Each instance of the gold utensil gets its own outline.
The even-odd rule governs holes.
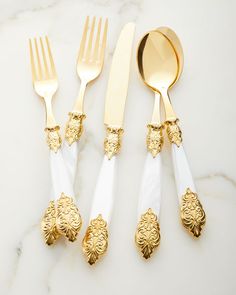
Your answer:
[[[131,57],[132,55],[132,46],[135,28],[134,23],[128,23],[123,28],[118,39],[112,61],[108,84],[107,88],[105,108],[104,123],[106,127],[106,137],[104,143],[104,151],[105,153],[99,174],[95,190],[90,217],[90,222],[83,240],[83,250],[86,256],[89,264],[93,264],[106,252],[108,245],[108,228],[111,217],[112,209],[113,206],[115,173],[116,156],[121,147],[121,138],[123,131],[123,121],[125,105],[128,89]]]
[[[61,138],[59,134],[60,127],[56,122],[52,110],[52,98],[58,88],[58,81],[55,67],[48,39],[46,36],[45,39],[41,38],[37,39],[29,40],[33,85],[37,94],[44,99],[46,110],[46,124],[47,140],[50,150],[50,168],[52,183],[52,194],[50,200],[49,205],[44,214],[41,225],[46,244],[50,245],[54,243],[61,235],[66,237],[70,241],[75,241],[82,224],[81,218],[78,209],[75,204],[73,189],[73,185],[70,181],[61,151]]]
[[[160,93],[155,91],[155,102],[152,121],[148,126],[147,143],[147,149],[149,153],[147,154],[143,171],[139,195],[138,212],[138,222],[135,237],[135,241],[144,258],[150,258],[155,249],[159,246],[161,237],[160,233],[159,218],[159,213],[161,205],[162,183],[161,179],[162,169],[162,163],[160,154],[163,144],[163,137],[162,133],[163,125],[160,118]],[[173,44],[179,62],[177,78],[178,79],[182,71],[183,65],[183,51],[178,38],[172,30],[166,27],[161,27],[156,30],[160,32]],[[141,49],[141,55],[143,51],[142,43],[138,47],[138,56]]]
[[[183,62],[183,56],[181,44],[176,37],[172,34],[174,42],[172,44],[170,36],[165,36],[162,31],[155,30],[157,31],[152,31],[145,35],[140,44],[140,50],[138,54],[138,60],[140,73],[146,84],[156,92],[160,93],[163,100],[165,111],[166,121],[165,123],[167,130],[168,137],[172,145],[172,155],[174,166],[175,176],[181,212],[181,217],[183,225],[196,237],[200,236],[202,227],[205,223],[205,213],[199,200],[196,191],[186,156],[182,144],[182,132],[177,124],[178,120],[175,114],[169,98],[168,90],[176,83],[181,73]]]
[[[69,114],[69,120],[67,124],[66,129],[65,138],[69,145],[70,145],[76,141],[78,141],[83,131],[82,123],[85,116],[83,108],[83,105],[85,90],[88,84],[99,76],[102,70],[104,60],[104,56],[106,44],[108,24],[108,20],[106,18],[103,33],[101,35],[102,19],[101,17],[98,22],[97,29],[96,38],[94,38],[96,19],[97,18],[93,17],[89,36],[88,37],[89,25],[89,16],[86,19],[77,62],[77,73],[81,81],[80,90],[73,109]]]
[[[58,88],[58,81],[54,63],[52,56],[50,47],[48,37],[45,37],[45,41],[40,37],[39,39],[29,40],[30,51],[30,55],[32,74],[33,85],[36,93],[44,99],[46,110],[46,126],[45,130],[47,134],[47,142],[50,149],[56,152],[60,148],[61,144],[61,138],[59,132],[60,127],[56,122],[53,114],[52,107],[52,99]]]

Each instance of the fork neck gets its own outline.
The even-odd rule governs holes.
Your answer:
[[[83,103],[85,92],[86,87],[87,85],[87,81],[83,80],[82,79],[81,83],[78,96],[75,103],[74,107],[73,112],[78,113],[84,113],[83,108]]]
[[[55,128],[57,125],[53,114],[52,107],[52,96],[50,95],[46,95],[44,98],[45,103],[46,115],[46,128],[51,129],[51,128]]]

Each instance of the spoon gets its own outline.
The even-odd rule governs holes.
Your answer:
[[[160,117],[159,112],[159,96],[161,95],[164,104],[166,120],[165,124],[167,128],[167,133],[172,146],[172,158],[174,165],[175,178],[180,206],[182,223],[195,237],[199,237],[203,226],[205,223],[205,213],[199,200],[196,191],[191,173],[185,153],[183,149],[181,131],[177,123],[178,120],[171,104],[168,93],[170,88],[177,82],[181,74],[183,66],[183,51],[179,40],[175,33],[168,28],[163,27],[147,33],[140,42],[137,55],[139,71],[144,83],[155,92],[155,100],[152,118],[152,124],[156,124]]]

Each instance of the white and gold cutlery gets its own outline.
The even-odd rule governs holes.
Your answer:
[[[63,147],[63,152],[64,158],[69,169],[73,180],[75,176],[78,157],[78,143],[83,131],[83,121],[86,116],[84,112],[84,97],[86,88],[88,84],[98,78],[101,72],[103,67],[106,44],[108,25],[108,20],[104,20],[104,27],[102,30],[102,18],[97,22],[95,17],[93,17],[89,34],[89,26],[90,20],[88,16],[87,16],[81,41],[77,62],[77,73],[81,83],[78,95],[74,105],[73,109],[69,114],[69,119],[66,126],[65,135],[65,143]]]
[[[168,136],[172,149],[172,156],[178,197],[180,205],[181,219],[183,224],[195,237],[199,237],[206,219],[204,210],[199,200],[189,166],[182,144],[182,133],[177,123],[178,119],[175,114],[169,98],[169,90],[177,81],[182,71],[183,63],[183,53],[181,45],[178,38],[174,32],[167,28],[159,30],[152,31],[145,35],[142,41],[143,45],[143,50],[139,62],[145,64],[149,61],[150,67],[145,68],[141,66],[143,70],[143,78],[149,86],[156,92],[160,94],[164,104],[165,112],[165,124]],[[164,32],[169,32],[169,37],[162,33]],[[173,39],[171,43],[171,35]]]
[[[106,128],[106,137],[104,143],[104,151],[105,153],[99,174],[94,194],[90,216],[90,222],[83,240],[83,250],[87,258],[89,264],[93,264],[106,252],[108,245],[108,228],[111,217],[114,196],[113,192],[115,177],[114,178],[115,172],[116,156],[121,148],[121,138],[123,131],[123,121],[125,105],[127,95],[129,79],[130,65],[132,53],[132,46],[135,28],[134,23],[128,23],[123,28],[118,39],[112,61],[106,97],[104,123]]]
[[[161,187],[162,183],[161,178],[161,170],[162,166],[160,153],[163,145],[163,137],[162,133],[163,127],[160,117],[160,94],[154,90],[148,80],[146,80],[146,72],[151,71],[153,63],[152,58],[144,58],[142,53],[146,52],[147,38],[147,33],[142,39],[138,47],[137,54],[137,62],[140,75],[145,84],[153,90],[155,94],[155,99],[151,122],[147,125],[148,131],[146,140],[147,150],[148,151],[144,167],[139,195],[138,214],[138,223],[135,235],[135,241],[144,258],[148,259],[156,248],[157,248],[160,242],[160,235],[159,216],[161,201]]]
[[[153,252],[158,246],[160,242],[160,228],[159,224],[161,203],[162,183],[162,167],[160,154],[163,144],[163,134],[162,134],[164,126],[161,122],[160,115],[160,94],[152,88],[151,84],[149,84],[149,80],[145,80],[144,72],[145,72],[149,69],[153,59],[148,59],[142,60],[142,56],[146,42],[147,33],[142,39],[138,47],[137,54],[137,61],[140,75],[144,82],[155,94],[155,100],[151,123],[148,126],[148,132],[146,141],[148,154],[147,154],[140,188],[138,210],[138,224],[135,236],[135,241],[143,256],[146,259],[150,258]],[[178,80],[183,68],[183,59],[182,48],[178,40],[178,38],[173,31],[166,27],[161,27],[156,29],[163,34],[167,38],[168,38],[173,45],[179,58],[178,75],[177,73],[176,81]]]
[[[49,205],[44,215],[42,222],[42,230],[44,234],[45,242],[49,245],[53,244],[59,237],[61,235],[65,236],[68,240],[73,241],[75,240],[81,225],[81,218],[78,210],[75,204],[73,185],[67,171],[62,154],[61,147],[61,138],[59,134],[60,128],[54,117],[52,109],[52,99],[58,88],[58,80],[48,38],[35,38],[29,41],[33,86],[37,94],[44,99],[46,111],[46,126],[45,130],[47,135],[47,141],[50,151],[50,166],[52,182],[52,188]]]

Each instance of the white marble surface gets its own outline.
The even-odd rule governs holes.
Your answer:
[[[235,249],[236,237],[235,225],[236,195],[235,157],[236,143],[235,121],[236,111],[235,88],[236,49],[235,30],[236,26],[235,1],[225,0],[173,1],[145,0],[96,0],[6,1],[0,0],[0,81],[1,99],[0,122],[1,129],[0,170],[1,179],[0,194],[0,216],[1,232],[0,255],[0,294],[44,295],[79,294],[135,294],[228,295],[236,294],[236,253]],[[170,93],[177,113],[181,119],[185,147],[198,191],[207,215],[207,224],[200,239],[195,241],[185,232],[180,222],[169,144],[165,144],[163,154],[163,198],[160,218],[162,238],[160,247],[150,261],[144,261],[136,250],[134,239],[139,186],[146,153],[145,147],[146,125],[150,120],[154,96],[138,79],[134,53],[126,113],[122,152],[117,162],[116,200],[110,230],[110,242],[108,254],[94,267],[87,265],[81,250],[81,240],[87,224],[94,187],[103,156],[102,145],[104,136],[103,119],[104,99],[112,53],[121,27],[129,20],[137,23],[135,46],[145,31],[166,24],[176,31],[182,42],[185,54],[185,65],[183,74],[178,84]],[[72,244],[62,241],[50,248],[44,245],[39,228],[40,219],[48,201],[50,188],[48,151],[44,141],[44,106],[32,90],[27,38],[37,35],[49,34],[60,82],[60,87],[54,102],[56,117],[63,126],[80,85],[74,71],[85,15],[109,16],[109,28],[108,45],[104,70],[101,76],[87,91],[85,106],[87,115],[84,138],[81,144],[76,185],[76,195],[84,221],[84,225],[78,241]]]

